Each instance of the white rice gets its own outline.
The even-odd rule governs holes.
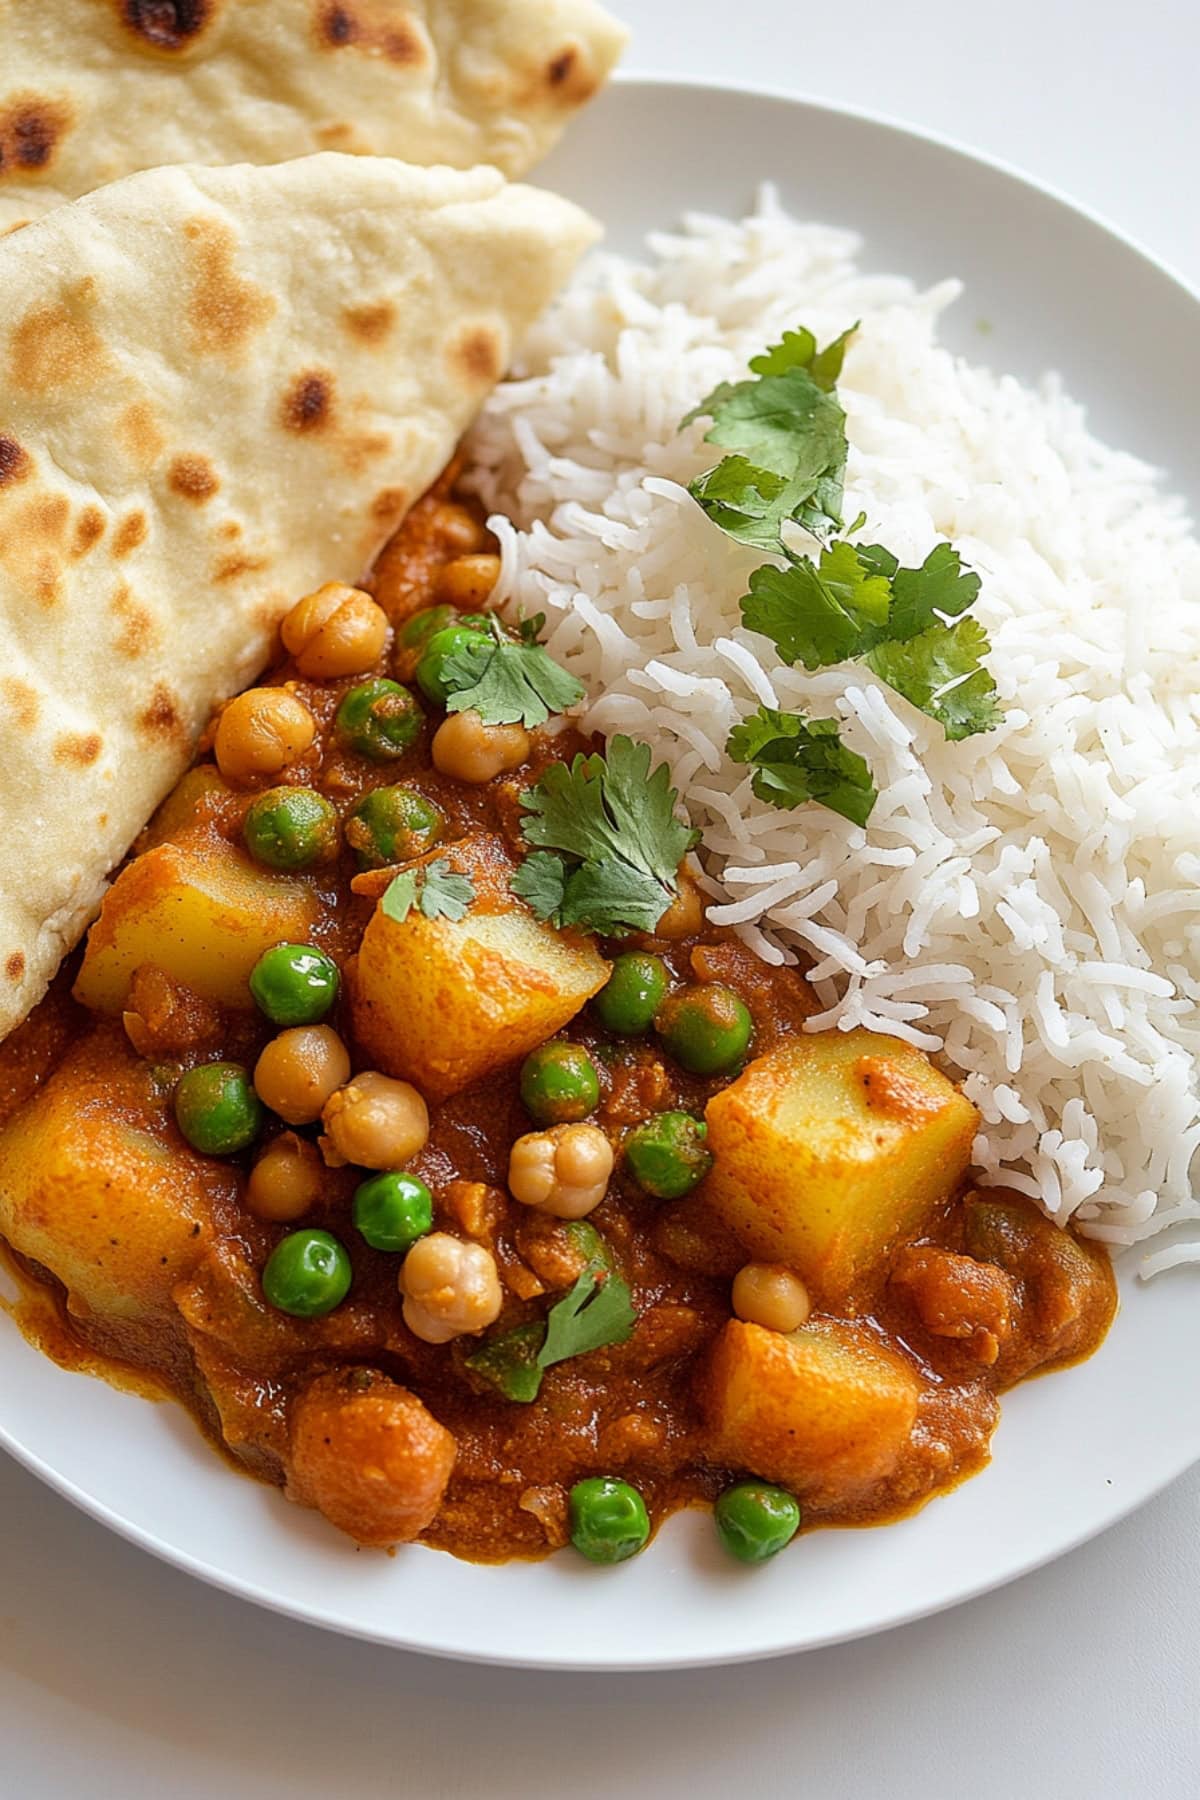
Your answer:
[[[938,317],[960,291],[952,281],[920,294],[905,278],[861,274],[851,234],[788,220],[767,195],[757,215],[739,223],[694,216],[678,235],[653,238],[647,267],[607,255],[591,264],[529,341],[524,368],[491,399],[471,445],[503,548],[502,599],[549,615],[549,646],[589,687],[588,727],[645,737],[670,765],[692,821],[704,831],[714,921],[731,925],[770,960],[808,958],[822,1009],[813,1028],[867,1026],[923,1046],[962,1078],[985,1123],[975,1151],[985,1178],[1010,1184],[1115,1246],[1185,1226],[1144,1268],[1200,1258],[1191,1172],[1200,1140],[1195,1054],[1200,1047],[1200,553],[1181,502],[1162,496],[1153,470],[1089,436],[1082,412],[1051,375],[1035,391],[958,359],[936,343]],[[798,322],[827,337],[862,319],[839,387],[851,440],[845,515],[868,514],[868,534],[911,564],[948,537],[984,578],[976,612],[989,629],[1004,718],[998,730],[957,744],[860,667],[808,673],[781,665],[772,644],[741,627],[737,603],[760,556],[730,543],[688,498],[684,484],[720,454],[702,442],[703,423],[678,434],[679,418],[719,380],[743,377],[748,357]],[[869,758],[881,796],[865,831],[818,805],[780,812],[754,798],[747,773],[723,752],[730,726],[760,703],[841,718],[845,740]]]

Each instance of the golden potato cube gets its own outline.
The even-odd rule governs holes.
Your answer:
[[[137,845],[140,852],[158,844],[178,838],[197,822],[207,802],[232,793],[214,765],[202,763],[186,771],[152,816]]]
[[[130,1049],[120,1028],[107,1024],[94,1029],[71,1053],[38,1094],[0,1132],[0,1232],[17,1251],[44,1266],[65,1285],[71,1312],[117,1325],[173,1318],[170,1295],[177,1281],[189,1274],[212,1241],[213,1200],[224,1192],[231,1203],[236,1193],[236,1175],[185,1147],[167,1122],[164,1103],[156,1098],[149,1069]]]
[[[605,983],[610,968],[587,937],[539,922],[509,891],[506,879],[514,866],[497,839],[486,837],[451,846],[442,854],[473,881],[477,897],[461,921],[426,918],[415,906],[401,923],[378,906],[364,933],[352,979],[355,1035],[364,1054],[381,1071],[413,1081],[429,1099],[440,1100],[534,1049],[570,1021]]]
[[[767,1480],[779,1482],[813,1505],[825,1508],[852,1504],[893,1472],[912,1434],[920,1396],[920,1382],[914,1367],[865,1328],[832,1320],[814,1320],[787,1336],[734,1318],[725,1326],[700,1374],[700,1399],[709,1431],[708,1456]]]
[[[260,868],[223,839],[204,839],[183,844],[163,843],[132,861],[113,884],[89,933],[84,959],[74,989],[75,997],[93,1010],[115,1014],[127,1005],[133,973],[142,964],[154,964],[204,998],[227,1008],[251,1009],[248,977],[261,954],[280,942],[306,941],[317,914],[317,898],[305,879]]]
[[[708,1146],[716,1160],[704,1194],[754,1257],[793,1265],[818,1299],[835,1304],[857,1289],[877,1284],[891,1249],[920,1229],[934,1207],[953,1193],[966,1173],[978,1120],[975,1107],[919,1051],[892,1038],[858,1030],[804,1035],[751,1062],[741,1076],[707,1104]]]

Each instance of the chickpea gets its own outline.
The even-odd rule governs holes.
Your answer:
[[[660,939],[673,940],[695,935],[704,928],[705,902],[701,892],[685,865],[681,865],[678,874],[678,885],[675,899],[656,925],[652,935]]]
[[[437,507],[433,521],[437,535],[445,546],[459,556],[485,550],[489,540],[487,529],[467,508],[448,501]]]
[[[350,1078],[350,1058],[337,1032],[325,1024],[284,1029],[266,1046],[255,1065],[254,1086],[264,1104],[291,1125],[307,1124],[319,1118],[330,1096]]]
[[[546,1131],[530,1133],[518,1138],[511,1148],[508,1180],[511,1194],[519,1202],[562,1219],[579,1219],[590,1213],[604,1199],[614,1163],[613,1151],[604,1133],[593,1124],[564,1124]]]
[[[364,673],[374,666],[383,650],[388,635],[388,618],[372,597],[359,589],[330,581],[298,602],[283,619],[281,630],[283,645],[294,657],[300,674],[310,678],[327,679]]]
[[[432,744],[432,758],[435,766],[441,773],[468,784],[481,785],[519,766],[529,756],[530,734],[520,725],[485,726],[476,710],[465,710],[447,716],[436,732]]]
[[[357,1075],[328,1099],[321,1116],[327,1135],[320,1140],[326,1162],[335,1167],[348,1163],[385,1171],[399,1168],[423,1148],[429,1133],[428,1107],[416,1088],[406,1082],[372,1071]]]
[[[811,1302],[805,1285],[791,1270],[781,1264],[751,1263],[744,1266],[735,1277],[732,1289],[732,1309],[740,1319],[783,1334],[793,1331],[805,1323],[811,1313]]]
[[[298,1137],[294,1132],[286,1132],[273,1140],[255,1164],[250,1174],[246,1196],[247,1208],[258,1218],[271,1222],[286,1223],[300,1219],[317,1203],[322,1190],[324,1169],[321,1158],[315,1146]]]
[[[443,1343],[459,1335],[481,1331],[497,1319],[502,1306],[502,1293],[494,1257],[480,1244],[461,1241],[440,1231],[423,1237],[409,1251],[400,1270],[399,1281],[405,1322],[416,1336],[429,1343]]]
[[[315,718],[302,701],[285,688],[263,687],[248,690],[230,701],[222,711],[216,730],[214,748],[219,770],[227,780],[245,784],[258,777],[274,777],[302,756],[312,744],[317,730]]]
[[[453,605],[462,611],[471,612],[482,610],[491,596],[500,574],[501,558],[492,554],[471,554],[458,557],[444,565],[439,572],[436,583],[436,599]]]

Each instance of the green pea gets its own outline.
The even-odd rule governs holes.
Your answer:
[[[215,1062],[194,1068],[183,1075],[176,1086],[174,1105],[176,1121],[183,1135],[194,1148],[208,1155],[221,1156],[233,1155],[247,1148],[259,1133],[265,1112],[255,1092],[248,1072],[242,1065],[231,1062]]]
[[[353,1203],[353,1220],[362,1237],[372,1248],[386,1252],[404,1253],[433,1227],[433,1203],[429,1188],[419,1178],[403,1172],[389,1171],[373,1176],[361,1183],[355,1191]]]
[[[283,943],[264,953],[252,971],[249,982],[251,993],[259,1009],[275,1024],[287,1027],[314,1024],[325,1018],[336,1000],[340,983],[338,967],[329,957],[311,946]]]
[[[410,749],[419,735],[424,715],[411,690],[386,678],[375,678],[357,685],[346,694],[336,714],[335,727],[339,739],[345,747],[373,761],[394,760]]]
[[[567,1221],[563,1223],[562,1230],[580,1260],[581,1265],[580,1272],[598,1275],[616,1272],[616,1262],[608,1243],[595,1228],[585,1219]]]
[[[332,803],[310,788],[282,786],[268,790],[256,798],[247,811],[243,824],[243,837],[249,851],[258,862],[275,869],[296,870],[331,860],[337,854],[338,834],[337,815]]]
[[[705,1147],[707,1125],[684,1111],[667,1111],[654,1116],[626,1134],[623,1147],[627,1166],[642,1190],[659,1199],[677,1199],[689,1193],[711,1170],[714,1158]]]
[[[668,1052],[686,1071],[703,1077],[733,1073],[744,1060],[753,1036],[753,1022],[747,1007],[731,989],[715,982],[690,986],[665,1001],[656,1020],[656,1028]]]
[[[352,1272],[349,1255],[343,1245],[332,1235],[320,1229],[306,1228],[288,1234],[276,1246],[263,1269],[262,1284],[265,1297],[274,1308],[292,1316],[306,1319],[322,1317],[336,1308],[346,1296],[351,1284]]]
[[[621,1035],[636,1035],[649,1030],[667,994],[669,983],[669,974],[665,963],[657,955],[641,952],[626,952],[616,958],[608,981],[593,1002],[598,1018],[608,1031]]]
[[[751,1481],[741,1483],[725,1491],[716,1502],[713,1516],[723,1546],[738,1560],[751,1564],[766,1561],[785,1548],[796,1534],[801,1524],[801,1508],[795,1497],[782,1488]]]
[[[432,635],[456,622],[458,616],[454,607],[443,603],[422,610],[412,615],[400,628],[397,635],[397,644],[405,650],[423,650]]]
[[[636,1488],[621,1479],[606,1476],[589,1478],[577,1482],[570,1491],[568,1506],[569,1533],[572,1544],[584,1556],[595,1563],[614,1564],[629,1559],[643,1548],[650,1535],[650,1523],[644,1500]]]
[[[418,791],[401,784],[376,788],[363,796],[348,815],[344,834],[347,842],[355,851],[360,868],[369,869],[412,860],[428,851],[440,839],[445,821],[441,810]]]
[[[596,1068],[587,1052],[580,1046],[565,1042],[552,1042],[543,1045],[527,1057],[521,1071],[520,1093],[523,1104],[538,1123],[549,1125],[577,1122],[586,1118],[599,1105],[600,1089]]]
[[[427,698],[439,705],[445,704],[449,692],[444,679],[447,662],[452,657],[463,655],[479,660],[480,673],[490,658],[495,645],[488,619],[483,615],[460,615],[456,623],[433,633],[425,645],[416,672],[417,683]]]

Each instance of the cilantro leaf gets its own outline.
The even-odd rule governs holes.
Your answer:
[[[836,400],[817,385],[806,370],[793,367],[778,375],[762,376],[730,386],[716,408],[705,440],[745,454],[755,463],[789,480],[806,471],[814,480],[837,459],[844,442],[845,415]]]
[[[396,875],[385,890],[380,901],[382,912],[397,923],[404,924],[415,905],[426,919],[434,920],[443,916],[455,921],[462,920],[477,892],[468,877],[452,871],[446,859],[440,858],[421,869],[407,869]]]
[[[956,618],[972,606],[980,591],[981,581],[978,573],[964,568],[958,551],[947,542],[937,544],[918,569],[895,568],[892,575],[893,602],[889,624],[889,636],[896,641],[904,641],[917,635],[938,622],[938,616]]]
[[[621,832],[619,853],[652,873],[665,885],[674,886],[678,866],[684,855],[699,841],[699,833],[680,821],[674,812],[678,797],[671,785],[667,765],[659,764],[651,774],[652,751],[647,744],[637,743],[622,735],[609,740],[605,760],[604,795],[608,811]]]
[[[962,618],[952,625],[937,623],[905,641],[881,643],[866,655],[866,663],[880,679],[942,725],[946,738],[953,741],[994,728],[1002,715],[993,678],[981,661],[990,647],[985,628],[974,618]]]
[[[554,1306],[548,1314],[545,1341],[537,1359],[538,1367],[544,1369],[564,1360],[629,1340],[637,1321],[628,1284],[616,1274],[609,1274],[600,1286],[596,1272],[585,1270],[565,1297]]]
[[[804,716],[761,707],[731,732],[726,748],[733,760],[754,765],[752,787],[758,798],[783,809],[815,800],[859,825],[866,825],[878,797],[867,762],[840,742],[838,721],[831,719],[805,720]]]
[[[621,735],[610,740],[605,754],[577,755],[571,764],[553,763],[522,797],[524,837],[538,852],[557,851],[561,874],[550,867],[550,857],[529,857],[509,884],[545,918],[609,933],[630,927],[651,932],[675,897],[678,865],[699,836],[674,815],[678,797],[662,764],[651,773],[651,749]],[[557,892],[557,906],[548,910]]]
[[[455,922],[463,918],[475,896],[476,891],[469,877],[452,871],[448,862],[442,857],[426,865],[419,904],[422,915],[431,920],[444,916]]]
[[[552,712],[562,711],[578,703],[586,694],[583,685],[555,662],[535,637],[541,621],[522,621],[518,640],[507,637],[494,620],[492,637],[481,634],[445,660],[441,675],[448,711],[476,710],[486,726],[519,723],[530,729],[543,724]]]
[[[624,863],[613,861],[604,863],[587,862],[580,865],[568,875],[558,916],[558,924],[593,930],[605,935],[619,935],[629,928],[653,933],[664,912],[664,888],[656,879]]]
[[[840,375],[849,342],[859,328],[857,322],[819,352],[815,336],[808,328],[801,327],[794,331],[785,331],[781,343],[751,359],[748,365],[752,372],[761,375],[780,374],[792,367],[802,367],[825,392],[832,391]]]
[[[887,631],[890,600],[888,581],[848,543],[838,541],[822,551],[818,565],[809,558],[791,556],[785,569],[767,565],[752,573],[749,592],[740,603],[745,626],[773,639],[785,663],[801,663],[810,671],[861,655]]]
[[[546,1326],[538,1319],[485,1339],[478,1349],[464,1359],[466,1367],[508,1399],[516,1402],[529,1403],[536,1399],[540,1389],[543,1371],[537,1360],[546,1336]]]
[[[692,481],[689,491],[710,517],[731,536],[756,548],[782,551],[782,527],[790,521],[818,534],[839,528],[847,451],[845,416],[833,391],[852,329],[820,352],[813,334],[802,326],[750,362],[752,379],[719,385],[682,420],[684,426],[705,415],[713,420],[705,439],[735,453]]]
[[[789,484],[779,475],[756,466],[743,456],[728,456],[692,482],[689,490],[705,512],[726,534],[751,547],[769,551],[778,551],[782,524],[790,512]]]
[[[535,851],[528,855],[511,877],[509,885],[512,892],[524,899],[539,920],[559,919],[563,903],[567,874],[566,867],[561,858],[548,851]]]
[[[417,871],[409,870],[396,875],[381,897],[380,906],[384,914],[398,923],[404,923],[417,899]]]

